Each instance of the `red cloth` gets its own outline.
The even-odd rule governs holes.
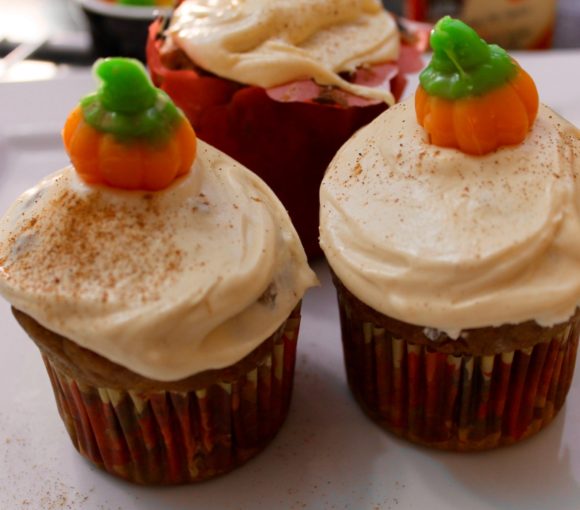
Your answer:
[[[226,153],[256,173],[267,182],[288,210],[308,255],[313,256],[320,254],[318,243],[318,191],[324,171],[339,148],[355,131],[372,120],[388,107],[382,102],[361,98],[336,89],[319,86],[311,80],[300,81],[269,89],[241,84],[213,76],[201,76],[193,70],[170,70],[162,64],[160,56],[161,39],[157,38],[162,22],[156,21],[150,27],[147,49],[148,66],[154,83],[168,94],[187,116],[192,124],[198,137]],[[407,81],[399,71],[402,66],[406,72],[420,69],[422,63],[418,51],[402,46],[400,62],[379,65],[356,73],[354,82],[389,89],[398,100]]]

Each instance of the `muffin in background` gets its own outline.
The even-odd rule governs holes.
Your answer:
[[[196,139],[191,126],[167,96],[151,85],[143,67],[130,59],[105,59],[94,67],[102,83],[97,93],[84,97],[68,118],[62,134],[73,165],[56,172],[22,195],[0,220],[0,293],[12,304],[14,315],[41,351],[51,381],[59,411],[73,443],[83,456],[109,473],[139,484],[171,484],[197,482],[229,471],[263,450],[282,426],[290,402],[302,295],[316,281],[287,213],[263,181],[223,153]]]
[[[580,327],[580,269],[577,255],[580,251],[580,224],[578,216],[580,135],[579,130],[545,106],[538,106],[537,92],[530,77],[501,48],[486,45],[468,26],[446,17],[437,24],[431,38],[433,61],[421,75],[416,96],[395,106],[353,136],[337,153],[321,185],[321,245],[333,272],[339,304],[346,371],[350,388],[363,410],[381,426],[415,443],[450,450],[482,450],[515,443],[536,433],[552,421],[564,402],[573,377]]]
[[[358,129],[369,122],[400,98],[406,82],[405,74],[419,70],[423,66],[417,46],[423,39],[399,30],[396,20],[386,11],[378,0],[301,0],[290,3],[278,0],[257,0],[249,2],[186,0],[180,4],[166,26],[160,21],[151,26],[147,50],[147,61],[154,83],[169,94],[188,117],[200,138],[225,152],[262,177],[274,191],[288,210],[309,256],[319,255],[318,234],[318,191],[324,171],[339,147]]]

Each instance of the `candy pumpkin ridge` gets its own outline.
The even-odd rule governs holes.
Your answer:
[[[515,145],[522,142],[531,128],[537,114],[539,103],[537,90],[531,77],[502,49],[494,45],[488,45],[469,27],[460,21],[445,17],[436,24],[431,36],[431,44],[434,51],[432,61],[421,74],[420,81],[415,97],[417,122],[427,131],[430,143],[443,147],[456,148],[470,155],[484,155],[504,145]]]
[[[111,58],[97,61],[94,74],[102,81],[98,91],[83,98],[67,119],[62,134],[65,147],[77,172],[84,182],[94,185],[103,185],[128,190],[158,191],[167,187],[176,179],[189,171],[196,153],[196,136],[190,124],[165,93],[155,88],[151,83],[142,65],[133,59]]]

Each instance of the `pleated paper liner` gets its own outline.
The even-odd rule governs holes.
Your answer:
[[[296,310],[283,326],[267,340],[269,347],[253,368],[234,378],[217,379],[208,386],[187,391],[142,391],[122,390],[91,386],[66,374],[44,353],[43,358],[51,381],[60,415],[77,450],[92,463],[114,475],[139,484],[177,484],[201,481],[228,472],[256,455],[273,439],[283,423],[287,413],[291,397],[300,315]]]
[[[338,283],[340,315],[345,362],[349,386],[361,408],[382,427],[413,442],[432,447],[450,450],[484,450],[514,443],[534,434],[550,423],[563,405],[572,380],[580,331],[578,315],[557,334],[548,339],[526,347],[490,355],[451,354],[438,351],[435,342],[432,346],[406,341],[384,327],[357,316],[361,306],[366,307]]]

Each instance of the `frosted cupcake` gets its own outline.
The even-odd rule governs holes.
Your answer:
[[[372,120],[400,97],[406,81],[403,74],[422,68],[419,54],[411,44],[405,44],[394,19],[383,7],[379,0],[278,0],[222,1],[185,0],[176,10],[167,28],[158,22],[151,27],[148,49],[148,64],[155,83],[169,94],[188,117],[200,138],[222,150],[258,174],[269,184],[288,210],[309,256],[318,253],[318,191],[324,170],[340,146],[359,128]]]
[[[228,471],[255,455],[272,439],[282,424],[290,402],[301,296],[316,280],[287,214],[267,185],[229,157],[197,139],[190,126],[164,93],[152,88],[141,65],[125,59],[108,59],[97,64],[96,73],[103,81],[98,92],[83,99],[68,119],[62,134],[73,163],[22,195],[0,221],[0,292],[13,306],[15,316],[39,347],[49,373],[61,417],[77,450],[92,462],[111,473],[134,482],[168,484],[199,481]]]
[[[578,214],[580,137],[577,129],[544,105],[538,107],[538,95],[530,77],[498,46],[487,46],[469,27],[448,17],[439,22],[432,35],[433,62],[422,74],[417,95],[386,112],[345,144],[330,165],[321,187],[321,244],[333,272],[339,298],[343,342],[349,385],[362,408],[382,426],[412,441],[439,448],[465,450],[490,448],[519,441],[549,424],[563,404],[572,379],[580,328],[580,219]]]

